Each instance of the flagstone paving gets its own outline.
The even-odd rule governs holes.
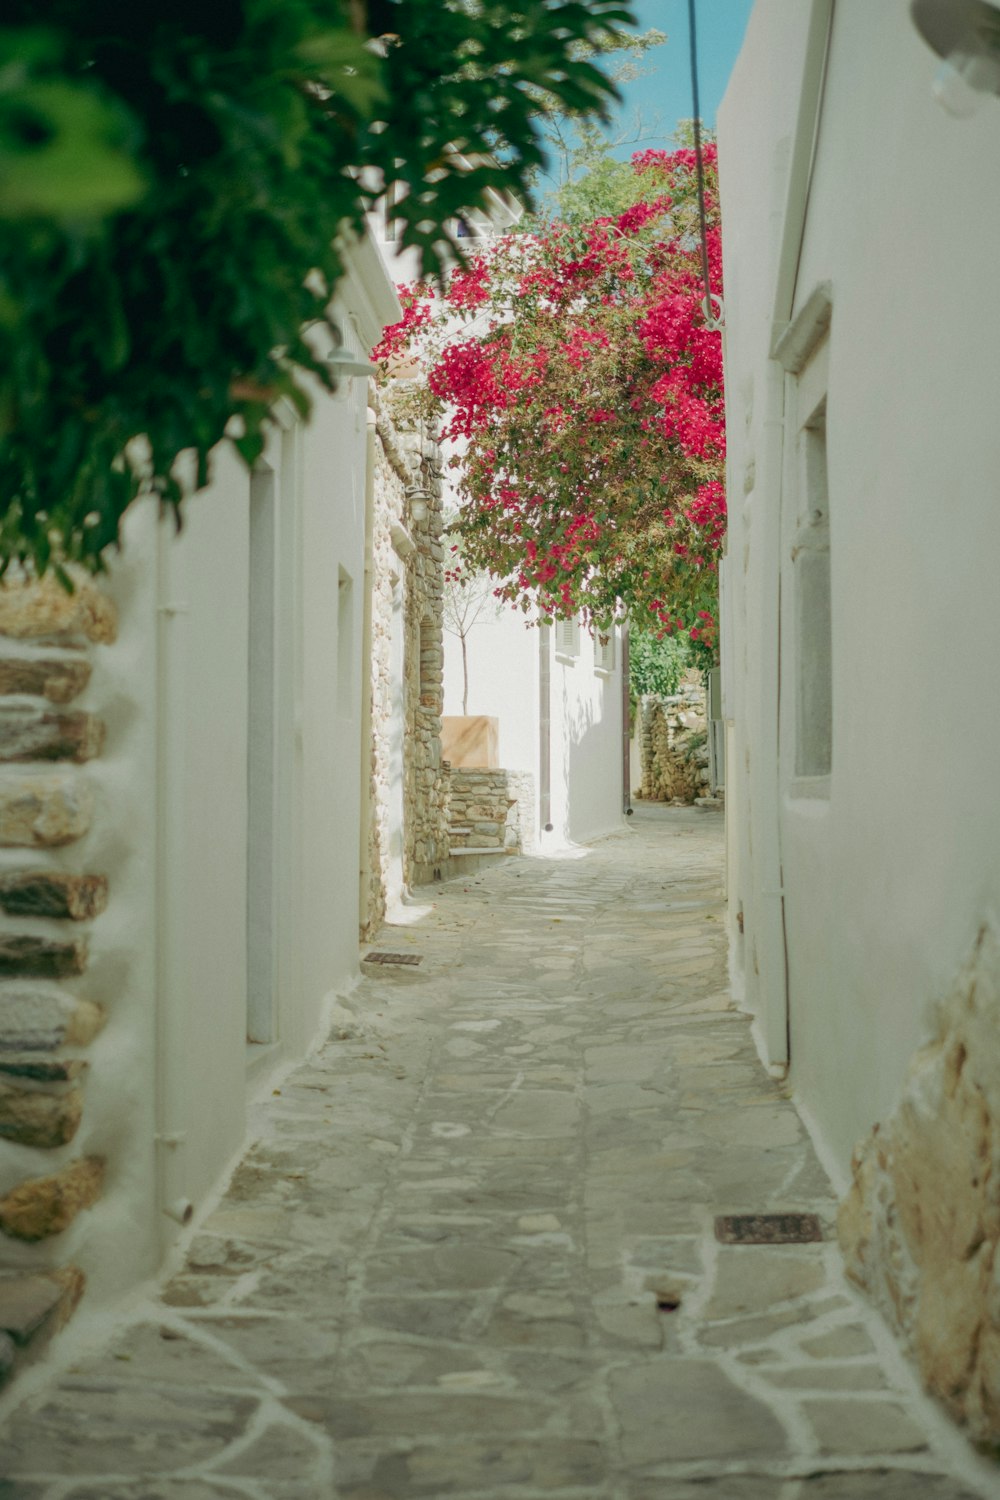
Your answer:
[[[485,874],[423,893],[435,906],[417,923],[383,930],[373,947],[423,954],[421,966],[370,972],[340,1011],[330,1040],[268,1099],[260,1133],[218,1206],[195,1233],[182,1270],[101,1348],[82,1355],[14,1409],[2,1429],[0,1500],[530,1500],[965,1500],[1000,1493],[1000,1481],[918,1393],[881,1325],[843,1284],[832,1231],[836,1203],[793,1106],[757,1061],[746,1018],[729,1004],[721,903],[722,826],[718,814],[642,807],[630,826],[576,859],[506,860]],[[823,1243],[767,1247],[718,1244],[712,1229],[716,1213],[814,1211],[828,1235]]]

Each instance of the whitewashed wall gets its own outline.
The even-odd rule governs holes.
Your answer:
[[[538,631],[527,626],[525,617],[506,608],[496,609],[488,601],[479,620],[470,628],[466,641],[468,664],[468,715],[493,715],[499,719],[499,757],[501,766],[519,770],[534,770],[538,756],[537,719],[538,687]],[[444,715],[463,714],[463,677],[460,640],[446,627],[444,635]]]
[[[92,772],[101,797],[93,857],[111,876],[108,912],[95,924],[86,988],[108,1006],[108,1024],[93,1046],[84,1122],[73,1149],[108,1161],[104,1197],[76,1220],[62,1246],[87,1273],[92,1303],[115,1295],[155,1269],[179,1226],[164,1210],[188,1205],[196,1216],[246,1137],[248,1101],[282,1062],[302,1055],[320,1031],[332,997],[352,986],[357,975],[362,771],[361,660],[364,571],[367,381],[354,379],[337,401],[318,391],[310,425],[284,412],[253,478],[226,447],[217,451],[211,487],[190,501],[179,537],[146,504],[128,517],[125,548],[108,585],[121,615],[118,643],[101,649],[88,695],[102,706],[109,728],[107,751]],[[359,246],[336,308],[350,348],[360,357],[399,310],[374,249]],[[273,612],[273,654],[250,671],[251,617]],[[265,967],[254,1025],[259,1041],[247,1046],[249,969]],[[248,886],[257,903],[248,923]]]
[[[1000,101],[990,98],[972,120],[945,115],[929,93],[936,61],[911,24],[908,5],[837,0],[800,257],[803,193],[785,208],[797,137],[807,158],[813,118],[798,115],[812,6],[793,0],[759,0],[719,120],[726,273],[731,525],[727,585],[734,645],[728,669],[732,905],[746,920],[736,955],[773,1056],[780,1060],[783,1027],[772,1000],[782,992],[784,958],[774,927],[784,886],[792,1079],[845,1174],[854,1141],[891,1110],[910,1058],[926,1035],[930,1005],[947,991],[982,926],[1000,915],[1000,795],[996,773],[1000,699],[991,688],[1000,651],[997,391],[1000,387],[1000,197],[991,189],[1000,155]],[[787,550],[789,479],[780,472],[785,371],[768,357],[780,286],[791,292],[795,297],[777,321],[798,313],[821,282],[831,286],[827,417],[833,657],[833,766],[828,798],[796,795],[789,720],[784,718],[776,765],[778,565]],[[957,714],[936,711],[943,691]]]
[[[551,628],[542,633],[550,663],[550,743],[552,840],[582,842],[619,827],[622,815],[621,643],[617,633],[611,670],[595,670],[594,644],[586,630],[580,627],[575,660],[556,651]],[[468,714],[495,716],[499,721],[499,760],[503,768],[532,772],[536,787],[536,810],[540,815],[539,629],[526,627],[524,616],[506,607],[495,612],[489,605],[467,636],[469,681]],[[445,715],[462,714],[461,646],[457,637],[446,630],[444,659]]]

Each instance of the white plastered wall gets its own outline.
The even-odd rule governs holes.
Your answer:
[[[562,829],[565,839],[582,843],[621,825],[623,813],[623,758],[621,666],[621,645],[618,630],[613,631],[612,665],[600,671],[595,662],[595,642],[587,630],[579,628],[576,658],[566,658],[556,651],[553,637],[552,711],[553,820],[557,830]]]
[[[492,715],[499,720],[499,757],[502,768],[537,772],[538,750],[538,630],[529,626],[524,616],[505,607],[496,610],[488,601],[479,619],[469,628],[466,640],[468,676],[468,715]],[[444,634],[444,715],[463,714],[463,676],[461,642],[446,626]]]
[[[72,1154],[101,1154],[109,1163],[105,1195],[66,1235],[65,1252],[87,1272],[91,1306],[107,1301],[155,1270],[179,1226],[164,1210],[204,1209],[246,1136],[248,1101],[274,1068],[303,1054],[321,1031],[331,998],[354,984],[357,975],[361,772],[361,658],[365,520],[366,382],[355,379],[336,401],[315,387],[313,420],[305,427],[288,408],[280,410],[261,467],[272,470],[276,508],[274,539],[273,821],[259,848],[274,862],[274,1021],[269,1045],[247,1046],[248,656],[251,476],[226,445],[215,452],[211,486],[190,500],[180,535],[146,503],[133,508],[109,586],[120,612],[119,641],[99,652],[87,700],[108,720],[108,750],[93,769],[101,803],[87,865],[110,874],[110,908],[94,926],[91,963],[81,992],[108,1005],[109,1023],[93,1045],[86,1111]],[[350,350],[360,358],[399,309],[374,249],[355,247],[335,310]]]
[[[794,502],[781,488],[782,410],[794,400],[795,383],[769,358],[781,238],[796,229],[785,208],[810,10],[796,0],[759,0],[719,119],[728,317],[726,340],[730,457],[730,605],[733,617],[730,887],[734,910],[743,905],[746,933],[735,949],[749,1001],[765,1019],[784,958],[768,947],[770,889],[784,875],[792,1081],[844,1173],[853,1141],[891,1108],[909,1059],[925,1035],[928,1006],[948,989],[982,922],[1000,908],[996,747],[1000,733],[1000,700],[989,689],[1000,650],[996,557],[1000,554],[1000,426],[997,422],[1000,201],[988,188],[1000,156],[1000,102],[989,98],[977,118],[959,121],[943,113],[929,93],[935,60],[909,21],[908,6],[837,0],[792,315],[822,283],[831,286],[827,422],[832,587],[833,769],[828,799],[795,796],[786,694],[779,768],[768,751],[776,707],[779,508]],[[775,832],[780,834],[780,867],[768,863]]]
[[[617,630],[611,670],[595,670],[594,641],[583,627],[578,629],[578,654],[573,658],[556,652],[551,629],[541,633],[550,664],[550,747],[552,835],[538,829],[543,842],[584,842],[621,825],[623,795],[621,701],[621,642]],[[502,768],[532,772],[536,783],[536,808],[540,813],[539,629],[527,625],[523,615],[508,608],[494,612],[489,605],[468,633],[469,715],[491,715],[499,719],[499,757]],[[461,715],[463,678],[460,641],[446,630],[444,657],[445,715]]]

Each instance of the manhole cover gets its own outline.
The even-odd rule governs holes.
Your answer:
[[[409,953],[407,954],[384,951],[372,951],[365,955],[363,962],[390,965],[406,965],[415,966],[421,962],[422,955]]]
[[[822,1241],[823,1234],[818,1215],[810,1213],[723,1215],[715,1218],[715,1232],[717,1240],[725,1244],[761,1244],[806,1243]]]

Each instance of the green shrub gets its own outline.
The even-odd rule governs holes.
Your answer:
[[[645,631],[632,626],[629,633],[629,663],[632,697],[637,698],[645,694],[672,695],[678,691],[681,677],[689,668],[698,665],[693,644],[685,634],[665,635],[658,639],[655,632]]]

